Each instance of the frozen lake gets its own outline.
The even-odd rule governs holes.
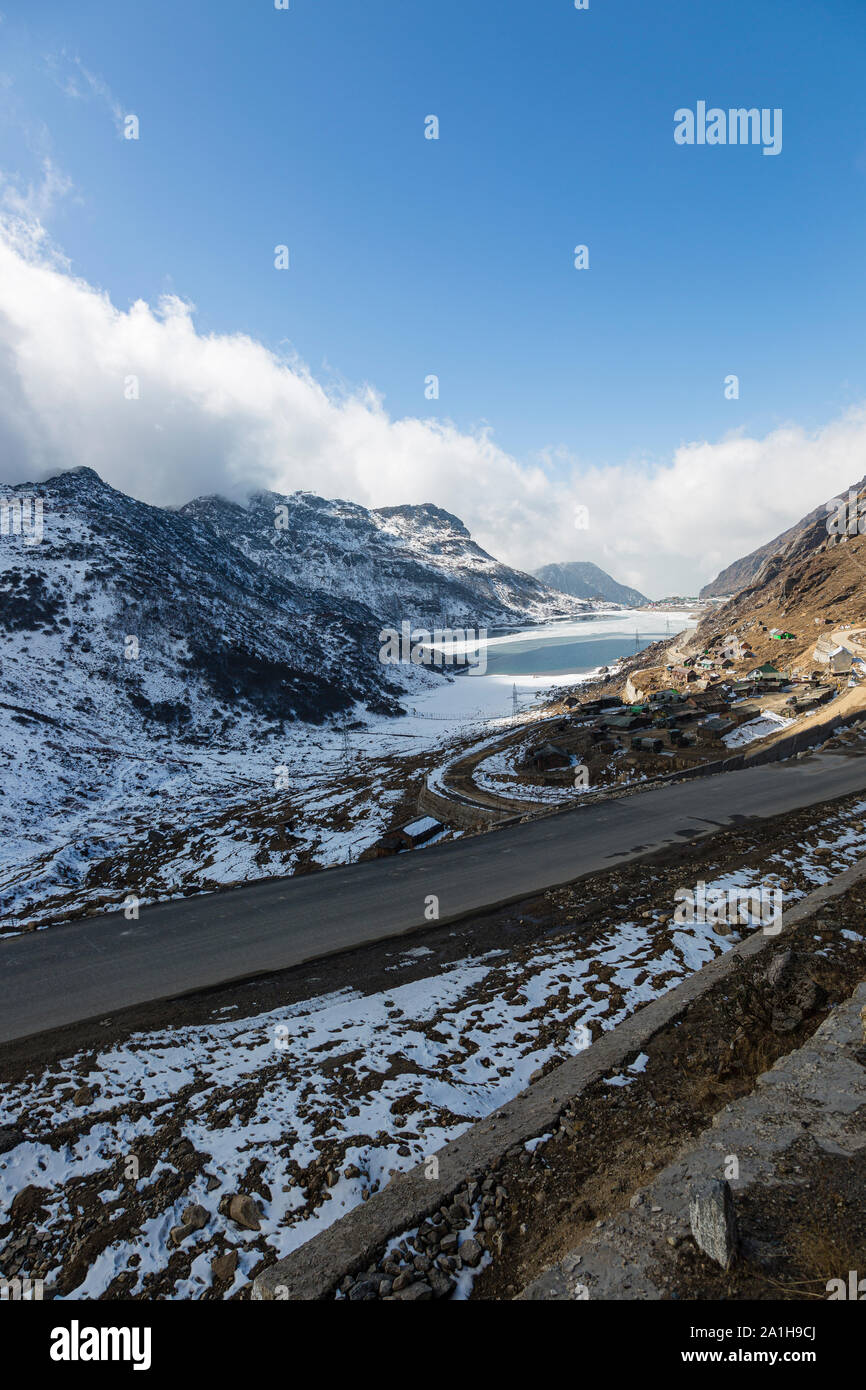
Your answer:
[[[661,639],[672,638],[686,627],[695,626],[686,610],[661,611],[614,610],[598,612],[591,617],[492,636],[483,644],[487,670],[469,667],[466,673],[430,692],[408,697],[408,702],[422,719],[434,717],[458,724],[469,719],[505,717],[512,713],[512,691],[516,684],[520,707],[525,709],[550,688],[583,680],[603,665],[610,665]]]

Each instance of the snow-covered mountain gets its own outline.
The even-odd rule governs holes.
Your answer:
[[[340,797],[321,798],[321,786],[348,786],[339,730],[401,713],[403,696],[442,683],[441,670],[379,662],[380,629],[408,619],[415,627],[481,626],[554,616],[569,602],[481,552],[458,520],[430,506],[376,511],[304,496],[283,499],[261,494],[244,507],[210,497],[173,511],[143,504],[106,485],[91,469],[77,469],[39,484],[0,488],[3,522],[0,528],[0,729],[6,750],[0,786],[0,931],[43,914],[51,902],[64,914],[86,901],[123,901],[124,889],[143,896],[177,892],[326,860],[322,846],[340,823]],[[292,763],[291,784],[275,797],[275,767]],[[381,809],[400,792],[384,788],[377,801],[369,784],[360,791]],[[14,534],[15,502],[21,504],[25,533]],[[41,505],[41,535],[25,525]]]
[[[239,705],[262,720],[315,722],[362,699],[380,712],[397,708],[385,674],[375,665],[378,631],[371,611],[348,596],[337,606],[326,595],[256,563],[194,515],[145,505],[107,486],[91,469],[76,469],[40,485],[4,489],[2,496],[36,496],[43,502],[42,539],[37,544],[13,535],[0,537],[0,622],[7,631],[2,682],[8,696],[56,679],[70,705],[85,717],[107,703],[115,706],[119,727],[135,719],[156,735],[162,728],[197,742],[212,739],[237,718]],[[29,666],[26,684],[17,675]]]
[[[355,503],[327,500],[306,492],[285,497],[262,491],[243,506],[218,497],[198,498],[181,509],[181,514],[203,522],[268,573],[337,599],[350,598],[365,604],[383,625],[398,625],[405,618],[420,627],[490,626],[528,621],[544,621],[582,611],[587,605],[575,604],[534,577],[503,565],[475,544],[460,519],[432,504],[367,509]]]

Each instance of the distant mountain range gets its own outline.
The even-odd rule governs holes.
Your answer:
[[[598,566],[590,562],[569,562],[548,564],[534,571],[535,576],[545,584],[563,593],[582,599],[603,599],[627,606],[642,606],[650,601],[634,588],[620,584]]]

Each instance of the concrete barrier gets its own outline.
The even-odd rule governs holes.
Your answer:
[[[468,801],[444,796],[424,786],[419,794],[417,804],[420,811],[446,823],[452,823],[463,829],[473,829],[494,824],[505,824],[520,818],[505,811],[474,804]]]
[[[489,1171],[508,1150],[556,1126],[566,1106],[589,1085],[622,1068],[663,1028],[670,1024],[700,997],[731,975],[738,966],[783,939],[785,928],[795,924],[866,876],[866,861],[862,861],[805,897],[782,916],[780,935],[767,935],[760,929],[659,998],[645,1005],[611,1031],[601,1035],[589,1048],[555,1068],[500,1109],[481,1120],[437,1152],[439,1178],[427,1178],[423,1164],[392,1178],[386,1187],[255,1278],[252,1289],[253,1300],[317,1300],[332,1296],[343,1277],[369,1267],[389,1240],[413,1228],[449,1201],[461,1186]]]

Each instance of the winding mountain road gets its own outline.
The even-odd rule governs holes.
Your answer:
[[[830,640],[847,649],[855,657],[866,660],[866,647],[861,637],[866,629],[859,627],[839,628],[834,630],[831,635]]]
[[[803,760],[769,765],[688,781],[586,806],[443,846],[293,878],[274,880],[143,908],[138,921],[128,921],[118,912],[0,941],[0,1043],[112,1013],[128,1007],[282,969],[426,926],[425,907],[432,896],[438,899],[440,923],[480,912],[668,846],[710,834],[740,818],[770,816],[866,789],[866,756],[826,752]]]

